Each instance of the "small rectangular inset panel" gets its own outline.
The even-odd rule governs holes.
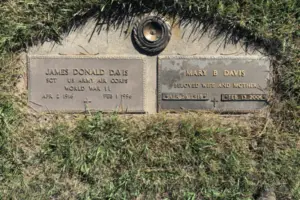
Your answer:
[[[192,110],[211,110],[223,112],[235,112],[239,113],[256,111],[264,108],[267,104],[269,89],[268,90],[270,71],[270,61],[266,58],[243,56],[245,57],[235,56],[216,56],[212,57],[204,56],[164,56],[159,57],[158,76],[158,110],[173,110],[177,111]]]
[[[187,100],[188,102],[188,100],[199,101],[206,101],[208,100],[207,96],[209,95],[207,94],[201,94],[197,93],[193,94],[191,93],[187,94],[181,93],[163,93],[162,96],[162,100],[168,100],[183,101]]]
[[[47,112],[54,111],[72,112],[93,111],[135,113],[144,113],[144,60],[140,57],[131,57],[113,56],[109,57],[83,56],[28,56],[28,77],[29,99],[29,104],[34,110]]]

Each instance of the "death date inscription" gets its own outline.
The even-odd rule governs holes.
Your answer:
[[[86,58],[70,57],[50,57],[30,56],[28,69],[29,73],[29,100],[30,106],[39,111],[85,111],[90,110],[95,111],[139,112],[144,112],[144,104],[143,100],[144,94],[143,78],[144,72],[143,73],[144,64],[142,58],[112,58],[90,57]]]

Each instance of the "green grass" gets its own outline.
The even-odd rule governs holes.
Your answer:
[[[104,21],[110,21],[111,23],[124,22],[124,16],[128,18],[155,10],[163,14],[167,14],[171,16],[178,16],[184,20],[188,20],[192,19],[198,22],[234,35],[239,36],[234,38],[227,38],[232,40],[241,39],[245,39],[249,44],[254,43],[267,47],[267,52],[284,52],[294,45],[293,41],[299,36],[299,11],[300,3],[296,0],[277,1],[265,0],[222,1],[216,0],[193,0],[189,1],[177,0],[166,1],[158,0],[153,1],[127,0],[112,0],[92,1],[94,0],[83,1],[79,0],[67,1],[50,0],[52,1],[27,0],[29,1],[6,1],[0,4],[0,24],[2,28],[0,32],[0,52],[10,52],[10,50],[18,50],[23,49],[39,41],[44,41],[49,39],[59,41],[60,35],[70,27],[80,24],[90,17],[94,17]]]
[[[300,138],[299,134],[300,124],[300,55],[300,0],[294,0],[169,0],[83,0],[5,0],[0,2],[0,199],[194,199],[247,200],[254,199],[262,189],[273,188],[279,200],[300,199]],[[74,28],[78,28],[91,18],[113,25],[123,24],[133,17],[154,11],[180,19],[182,24],[193,22],[197,28],[201,23],[202,29],[196,29],[200,34],[211,29],[215,30],[215,37],[223,36],[228,44],[240,41],[248,48],[258,49],[271,58],[274,69],[274,100],[271,105],[271,116],[263,116],[235,118],[226,118],[211,114],[184,114],[180,116],[161,114],[156,116],[124,117],[113,115],[104,116],[100,113],[93,115],[40,115],[29,110],[26,105],[27,93],[18,89],[18,84],[24,74],[20,57],[30,46],[50,40],[60,42],[60,36]]]
[[[4,188],[2,194],[3,199],[108,199],[133,199],[137,198],[148,199],[162,198],[169,199],[225,199],[251,199],[262,188],[274,188],[279,199],[300,199],[300,154],[299,150],[300,138],[294,134],[278,132],[273,125],[264,130],[265,118],[251,118],[252,124],[235,119],[228,120],[211,114],[186,114],[179,117],[162,115],[136,118],[121,118],[115,115],[104,116],[100,113],[80,120],[77,126],[70,126],[59,119],[53,119],[31,133],[11,134],[11,138],[15,140],[8,148],[17,148],[18,142],[22,141],[22,158],[11,168],[18,169],[12,175],[4,178]],[[9,154],[4,156],[13,163],[14,155]],[[34,138],[25,136],[32,133]],[[62,123],[53,126],[58,120]],[[30,142],[30,146],[25,145]]]

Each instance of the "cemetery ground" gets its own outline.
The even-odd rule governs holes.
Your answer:
[[[49,1],[30,0],[26,1],[3,0],[0,5],[0,199],[207,199],[248,200],[257,198],[263,190],[273,190],[279,200],[300,200],[300,130],[299,109],[300,101],[299,38],[300,2],[296,0],[276,1],[266,0],[246,1],[218,1],[214,0],[168,1],[157,0],[149,1],[126,0],[110,1],[53,0]],[[221,116],[215,113],[203,112],[192,112],[179,115],[162,113],[155,115],[136,116],[112,114],[90,113],[75,115],[53,114],[38,114],[27,107],[27,92],[19,89],[20,80],[24,79],[20,63],[22,54],[32,45],[49,40],[59,42],[60,36],[74,26],[79,26],[92,17],[98,18],[113,25],[128,16],[154,11],[171,16],[178,16],[184,21],[191,19],[201,22],[203,26],[199,33],[208,29],[214,29],[217,35],[224,35],[228,43],[242,41],[249,48],[258,48],[271,59],[274,70],[274,94],[270,102],[269,112],[240,116]]]

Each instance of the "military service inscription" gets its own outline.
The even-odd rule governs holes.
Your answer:
[[[140,113],[144,113],[144,61],[142,57],[119,57],[115,56],[111,57],[81,56],[28,56],[28,73],[29,105],[34,109],[38,111],[61,111],[70,112],[93,111],[100,111],[109,112],[114,111],[119,112]]]
[[[159,57],[158,98],[158,110],[212,110],[228,112],[249,112],[261,109],[267,105],[268,97],[269,74],[270,63],[268,59],[253,56],[249,57],[229,56],[217,56],[213,57],[197,56],[164,56]]]

